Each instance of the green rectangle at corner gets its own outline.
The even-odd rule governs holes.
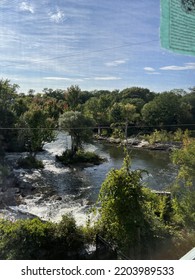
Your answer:
[[[161,15],[160,36],[161,46],[166,49],[179,53],[184,54],[195,56],[195,0],[161,0]]]

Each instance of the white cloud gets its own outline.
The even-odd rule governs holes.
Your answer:
[[[154,75],[159,75],[161,73],[154,71],[155,72],[150,71],[152,72],[148,72],[145,74]]]
[[[94,80],[99,81],[103,81],[116,80],[121,80],[121,78],[112,76],[109,76],[105,77],[97,77],[93,78]]]
[[[34,7],[32,6],[33,5],[27,2],[22,2],[20,5],[20,9],[21,11],[25,11],[29,12],[33,14],[34,12]]]
[[[51,11],[49,14],[50,20],[56,23],[58,23],[63,22],[65,18],[65,13],[64,15],[63,11],[58,8],[57,8],[56,12],[52,13]]]
[[[144,70],[147,71],[151,72],[155,71],[155,69],[151,67],[145,67]]]
[[[154,69],[155,68],[149,67],[144,67],[144,69],[146,72],[146,74],[151,75],[158,75],[161,74]]]
[[[160,70],[164,70],[175,71],[192,70],[195,70],[195,63],[187,63],[185,64],[183,65],[185,66],[177,66],[173,65],[169,66],[161,67]]]
[[[103,77],[88,77],[83,79],[85,80],[89,80],[102,81],[106,81],[117,80],[121,80],[121,78],[120,77],[110,76],[107,76]]]
[[[124,60],[116,60],[114,61],[105,63],[106,66],[110,67],[114,66],[115,67],[122,64],[125,64],[127,62]]]
[[[58,77],[45,77],[42,79],[46,80],[50,80],[61,81],[59,80],[70,81],[81,82],[84,80],[80,79],[74,78],[76,79],[72,78]]]

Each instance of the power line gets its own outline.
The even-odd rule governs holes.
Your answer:
[[[82,55],[82,57],[83,57],[90,54],[96,53],[113,50],[115,49],[119,49],[121,48],[134,46],[147,44],[150,43],[160,41],[156,39],[155,40],[145,41],[134,43],[127,44],[116,46],[100,49],[94,50],[92,51],[80,52],[69,54],[67,54],[59,56],[48,58],[31,61],[32,64],[34,64],[49,61],[65,58],[76,57]],[[26,65],[23,63],[12,62],[12,63],[8,65],[4,65],[3,67],[10,67],[16,64],[22,66]]]
[[[97,129],[101,128],[102,129],[114,129],[110,127],[112,126],[103,126],[99,125],[101,126],[85,127],[65,127],[61,128],[57,127],[58,128],[39,127],[0,127],[0,130],[50,130],[59,131],[72,130],[76,130]],[[128,128],[138,128],[142,129],[147,128],[158,128],[179,127],[177,128],[184,127],[195,126],[195,124],[172,124],[168,125],[157,125],[149,126],[143,125],[145,126],[139,125],[130,125],[126,127]],[[120,125],[117,126],[119,127],[126,126],[124,125],[126,124]]]

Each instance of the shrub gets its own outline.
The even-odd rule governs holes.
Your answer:
[[[86,151],[80,150],[78,150],[74,155],[71,150],[66,150],[66,152],[65,150],[61,156],[56,156],[56,159],[60,161],[61,162],[66,165],[71,164],[78,164],[82,163],[87,164],[87,163],[94,164],[100,164],[103,160],[101,157],[93,152]]]
[[[13,222],[5,220],[0,220],[0,259],[35,260],[42,259],[83,259],[83,253],[85,250],[84,238],[81,232],[80,228],[77,227],[74,219],[70,216],[63,216],[61,222],[57,224],[49,222],[44,222],[37,218],[35,219],[20,220]]]
[[[186,139],[188,139],[190,134],[188,130],[182,131],[179,127],[174,133],[166,131],[167,130],[159,130],[155,129],[154,132],[149,135],[145,135],[142,137],[150,143],[150,144],[154,144],[157,142],[165,143],[171,141],[179,142],[183,142]]]

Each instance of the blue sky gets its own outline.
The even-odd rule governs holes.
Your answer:
[[[177,88],[182,88],[186,90],[190,87],[195,86],[195,57],[176,54],[161,48],[160,43],[160,0],[141,0],[137,1],[129,0],[41,0],[30,0],[26,1],[0,0],[0,7],[0,78],[7,78],[20,85],[20,91],[25,92],[32,88],[40,92],[46,87],[54,89],[58,88],[65,89],[71,85],[79,85],[82,90],[107,89],[122,89],[133,86],[146,87],[153,91],[160,92]]]

